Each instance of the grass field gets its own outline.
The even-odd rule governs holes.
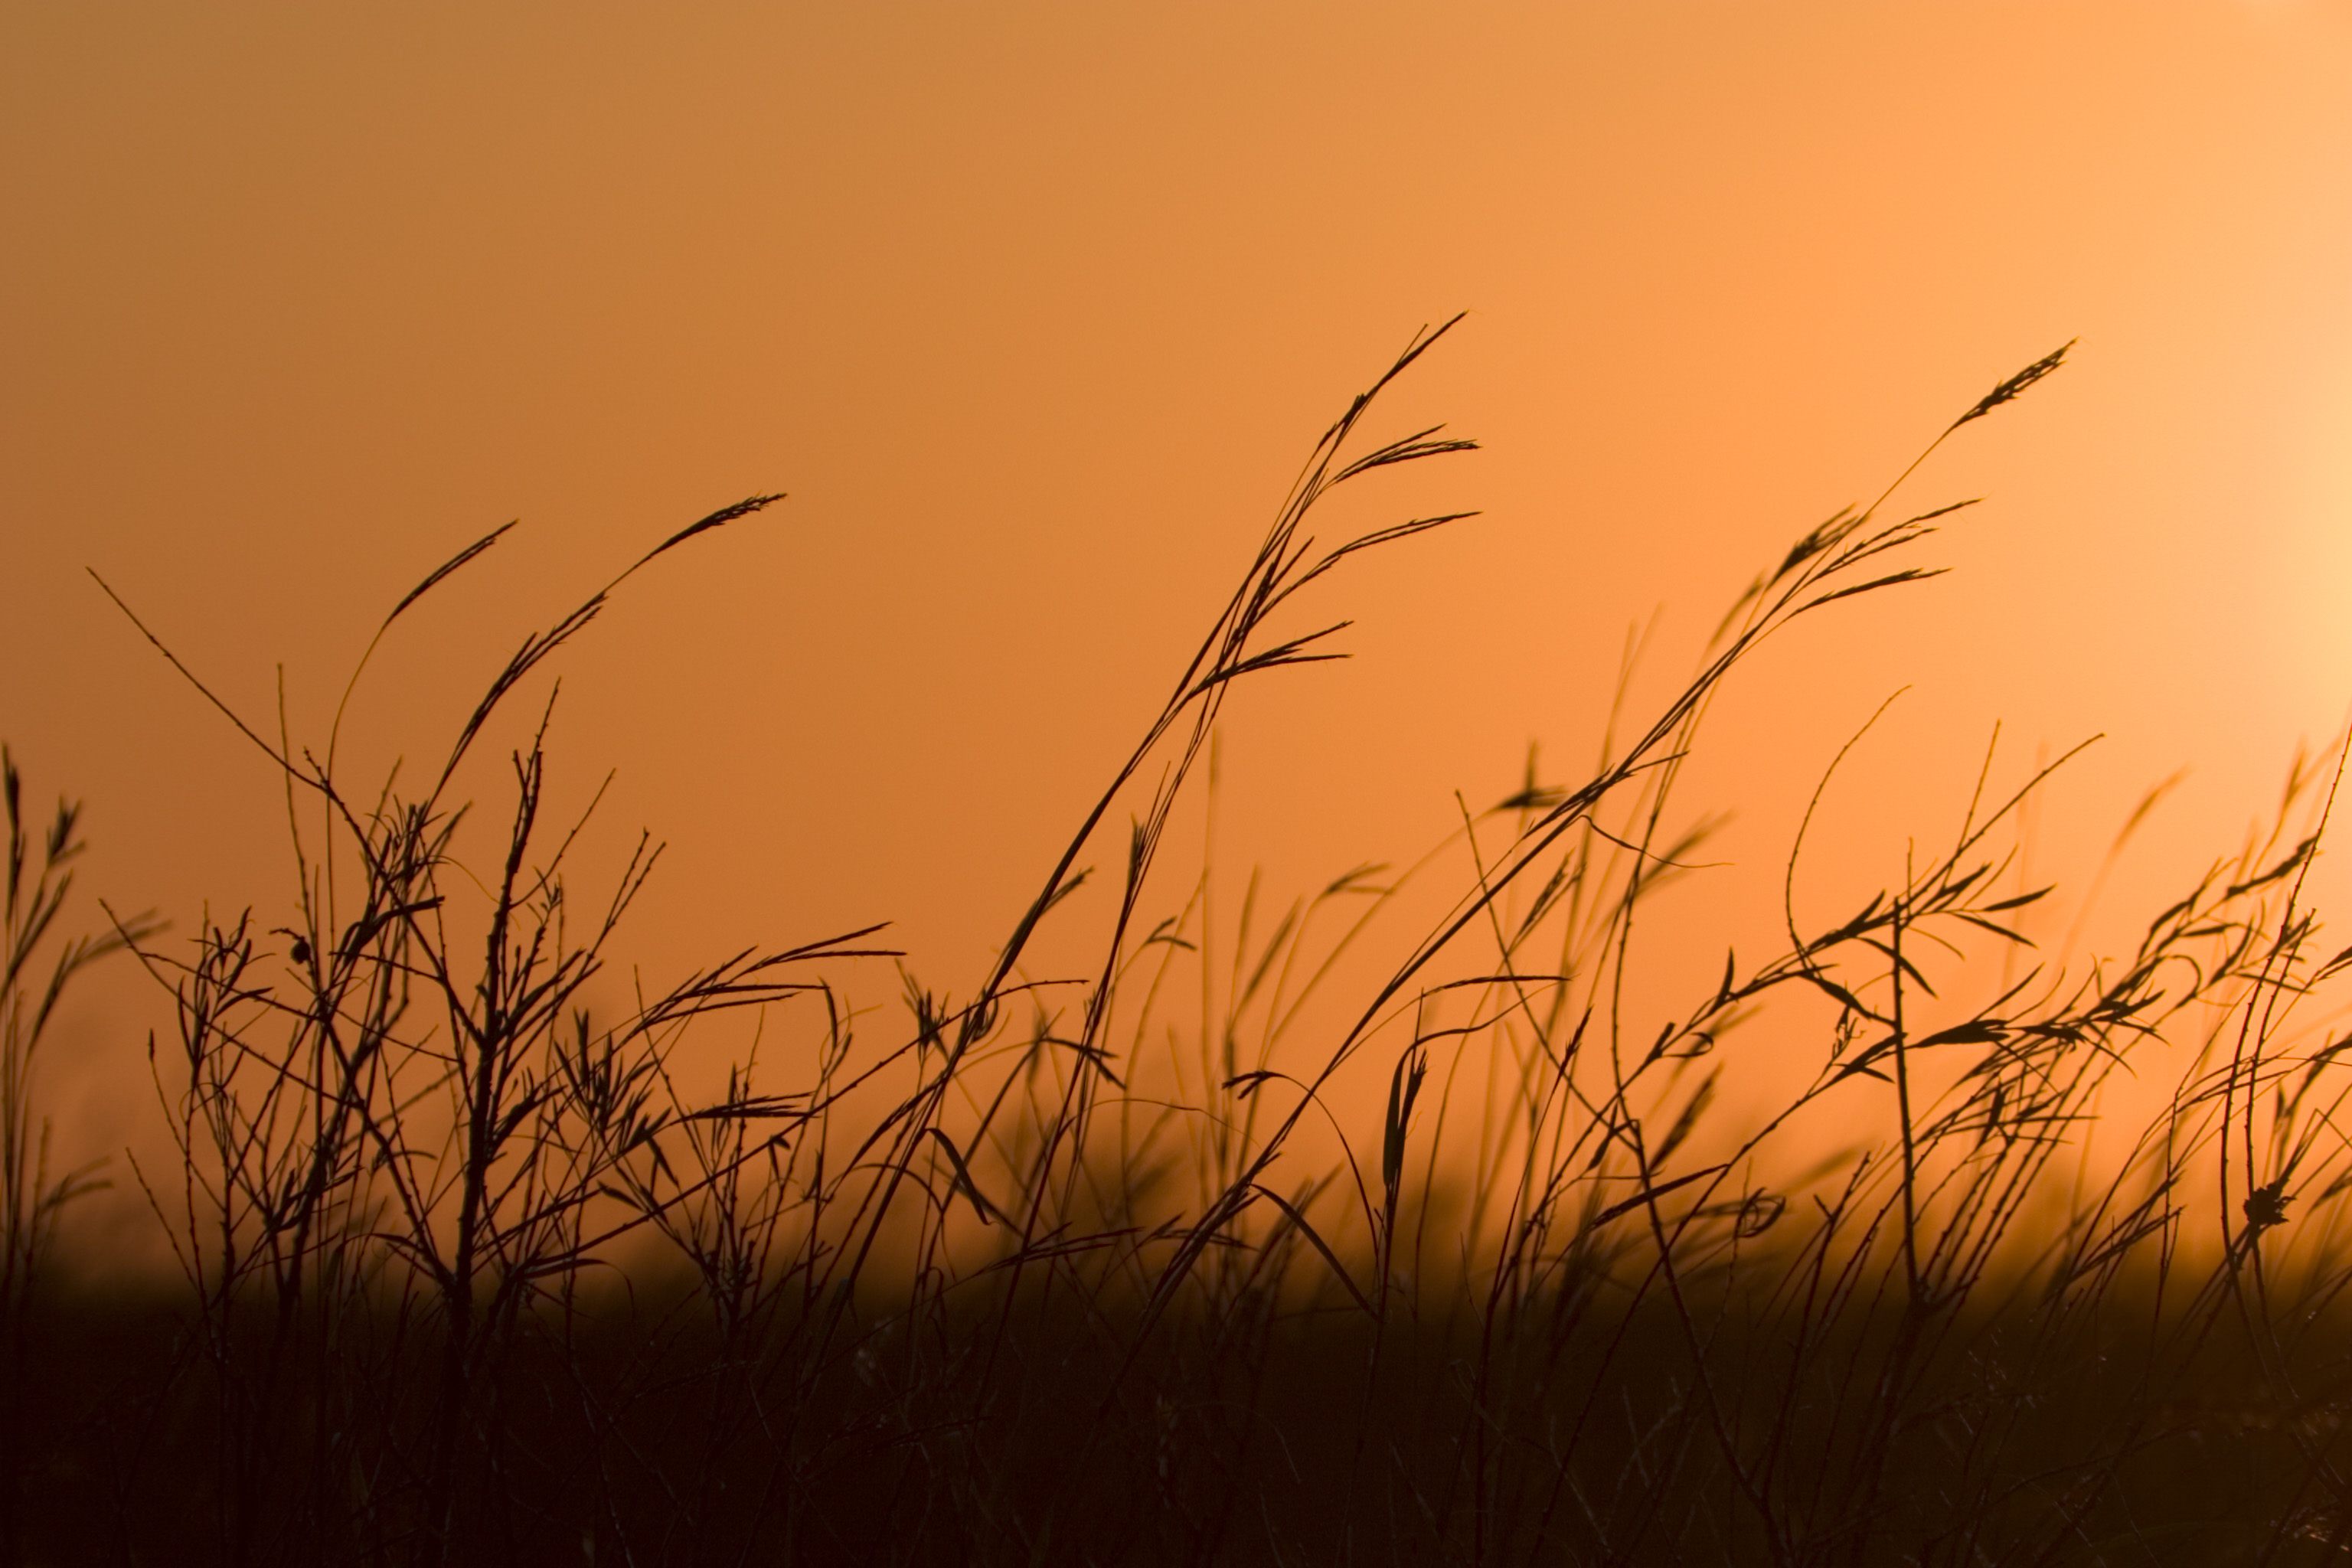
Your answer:
[[[1673,795],[1726,676],[1783,628],[1927,576],[1937,512],[1847,510],[1805,533],[1732,607],[1687,686],[1621,730],[1588,777],[1525,786],[1464,826],[1444,916],[1403,930],[1396,875],[1371,868],[1213,933],[1201,882],[1160,865],[1178,805],[1201,785],[1222,705],[1265,671],[1338,655],[1313,611],[1355,556],[1445,526],[1440,515],[1317,546],[1312,526],[1328,492],[1468,448],[1442,430],[1370,437],[1380,393],[1444,335],[1424,333],[1323,437],[1235,588],[982,976],[879,1010],[845,987],[897,958],[882,928],[730,955],[614,1013],[603,977],[656,851],[593,891],[564,881],[574,823],[545,820],[544,719],[525,726],[492,817],[456,797],[476,747],[635,571],[775,500],[755,496],[672,535],[565,619],[525,640],[416,786],[339,774],[337,735],[309,747],[221,710],[281,770],[303,900],[194,932],[112,920],[68,898],[78,817],[30,815],[12,761],[0,1081],[6,1356],[0,1549],[9,1563],[2075,1563],[2322,1562],[2352,1546],[2347,1143],[2326,986],[2342,969],[2304,900],[2339,759],[2298,763],[2272,829],[2217,859],[2123,958],[2061,973],[2016,929],[2051,889],[2021,885],[2011,856],[2022,789],[1980,787],[1955,840],[1822,930],[1790,918],[1778,952],[1721,957],[1719,978],[1660,1015],[1624,989],[1630,953],[1678,940],[1657,900],[1694,852]],[[47,1163],[36,1056],[58,994],[102,959],[118,983],[139,963],[176,1001],[152,1070],[176,1161],[133,1169],[180,1268],[150,1287],[97,1291],[70,1268],[78,1181]],[[1094,863],[1115,896],[1084,904],[1088,974],[1049,986],[1031,961]],[[1794,1089],[1762,1108],[1734,1094],[1742,1052],[1770,1049]],[[1970,405],[1938,443],[2060,367],[2062,349]],[[761,1046],[731,1067],[696,1053],[756,1012]],[[379,633],[497,539],[490,534],[424,579]],[[2121,1124],[2105,1106],[2126,1077],[2158,1111]],[[1379,1118],[1350,1117],[1341,1086],[1370,1081]],[[1176,999],[1217,997],[1197,1026]]]

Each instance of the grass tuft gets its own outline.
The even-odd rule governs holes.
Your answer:
[[[1253,879],[1230,936],[1213,923],[1207,871],[1168,889],[1161,850],[1234,694],[1272,670],[1338,658],[1347,621],[1305,612],[1350,563],[1475,515],[1413,517],[1319,546],[1313,531],[1338,487],[1475,447],[1436,428],[1370,437],[1381,395],[1453,328],[1416,335],[1318,441],[1235,584],[982,972],[957,994],[896,969],[902,1020],[854,1005],[851,981],[903,960],[875,926],[780,950],[747,948],[615,1005],[608,955],[660,852],[644,837],[615,883],[583,900],[567,876],[580,826],[549,823],[548,711],[509,712],[638,569],[782,498],[760,494],[673,532],[491,673],[423,794],[338,773],[341,709],[321,753],[264,735],[172,661],[282,773],[299,897],[166,941],[149,920],[58,945],[77,818],[67,806],[34,858],[12,763],[0,1095],[7,1560],[257,1563],[2286,1563],[2352,1548],[2346,1039],[2328,1027],[2352,950],[2327,952],[2304,894],[2344,765],[2298,761],[2274,820],[2148,920],[2133,952],[2077,966],[2028,934],[2052,889],[2026,885],[2008,841],[2051,767],[1999,789],[1993,752],[1951,839],[1829,919],[1801,918],[1795,894],[1810,807],[1785,869],[1777,945],[1700,965],[1708,982],[1663,1011],[1625,984],[1635,951],[1683,942],[1669,894],[1703,869],[1708,826],[1685,827],[1676,789],[1729,672],[1801,619],[1937,575],[1921,551],[1959,503],[1895,519],[1881,500],[1810,528],[1736,600],[1688,680],[1644,719],[1622,712],[1589,773],[1524,780],[1412,868],[1360,866],[1276,913]],[[32,1096],[33,1051],[65,981],[112,949],[131,950],[173,1005],[149,1060],[174,1159],[132,1168],[179,1268],[152,1291],[34,1295],[85,1173],[48,1174]],[[513,731],[494,812],[456,798],[485,737]],[[1035,976],[1040,931],[1088,921],[1080,979]],[[1927,450],[2053,374],[2063,347],[1978,398]],[[361,665],[411,606],[505,536],[462,549],[392,608]],[[1426,926],[1392,930],[1445,865],[1463,868]],[[1108,911],[1083,914],[1090,856],[1116,870]],[[2125,1082],[2170,1088],[2145,1120],[2121,1121]]]

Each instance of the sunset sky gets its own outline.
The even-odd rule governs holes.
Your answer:
[[[2039,862],[2081,879],[2147,786],[2189,769],[2106,896],[2145,916],[2268,807],[2299,737],[2324,745],[2352,707],[2352,14],[2345,0],[1904,5],[1642,4],[13,5],[0,9],[1,731],[36,794],[87,800],[89,892],[176,922],[289,899],[284,796],[268,764],[170,669],[89,579],[94,568],[226,702],[273,733],[279,668],[295,743],[320,749],[349,671],[385,612],[436,563],[509,518],[522,526],[402,623],[352,700],[341,763],[373,781],[400,754],[425,769],[504,658],[666,533],[754,490],[790,499],[649,571],[562,661],[552,762],[574,805],[617,768],[599,818],[617,846],[646,826],[673,847],[626,946],[650,971],[887,919],[927,982],[964,991],[1223,601],[1316,436],[1422,325],[1470,312],[1376,424],[1387,435],[1442,421],[1486,449],[1358,489],[1333,529],[1473,508],[1484,515],[1336,576],[1304,616],[1353,619],[1350,663],[1282,673],[1234,696],[1224,743],[1219,875],[1301,891],[1360,861],[1410,859],[1515,785],[1531,741],[1559,779],[1592,756],[1628,628],[1662,612],[1641,692],[1683,674],[1728,598],[1808,525],[1878,490],[2001,376],[2077,338],[2064,371],[1939,451],[1895,504],[1989,497],[1929,546],[1950,576],[1806,623],[1734,682],[1685,804],[1736,815],[1718,854],[1772,897],[1803,804],[1835,751],[1890,692],[1909,688],[1823,808],[1855,876],[1898,875],[1906,837],[1947,837],[1997,720],[2004,780],[2095,732],[2107,738],[2058,780],[2036,827]],[[57,1101],[92,1147],[148,1105],[138,1033],[162,1014],[127,965],[85,996]]]

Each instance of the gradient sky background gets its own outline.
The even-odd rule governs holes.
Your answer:
[[[1487,449],[1356,496],[1350,523],[1475,506],[1486,515],[1328,584],[1356,660],[1276,677],[1229,708],[1220,875],[1258,865],[1286,898],[1361,860],[1410,858],[1513,784],[1532,739],[1563,776],[1592,752],[1628,626],[1664,608],[1648,669],[1679,677],[1727,598],[1810,523],[1878,489],[1992,383],[2075,336],[2064,372],[1951,444],[1905,492],[1918,508],[1988,494],[1931,547],[1953,575],[1805,626],[1734,684],[1685,803],[1738,813],[1718,853],[1769,910],[1803,801],[1837,747],[1894,689],[1911,687],[1829,798],[1825,877],[1897,875],[1906,836],[1947,837],[1997,720],[2006,777],[2096,731],[2039,817],[2036,863],[2081,877],[2147,785],[2191,768],[2106,896],[2143,918],[2266,808],[2297,741],[2336,731],[2352,684],[2352,6],[2343,0],[1608,5],[12,5],[0,10],[1,728],[35,791],[88,799],[87,889],[179,923],[291,894],[282,798],[267,764],[173,676],[84,574],[97,568],[231,704],[266,722],[281,665],[295,735],[319,746],[347,672],[385,610],[437,561],[509,517],[523,527],[414,616],[354,699],[344,757],[365,777],[404,752],[423,767],[506,655],[667,531],[755,489],[792,499],[637,580],[564,663],[554,763],[574,801],[618,766],[602,819],[617,845],[645,824],[673,846],[625,949],[658,975],[751,942],[785,943],[887,918],[927,982],[964,992],[1222,602],[1316,435],[1424,321],[1472,315],[1399,394],[1384,431],[1443,420]],[[89,987],[49,1086],[74,1149],[118,1146],[152,1110],[138,1043],[156,1000],[126,965]]]

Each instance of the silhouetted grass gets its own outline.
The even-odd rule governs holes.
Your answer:
[[[59,961],[59,983],[109,945],[131,948],[175,1000],[176,1029],[152,1055],[177,1162],[136,1171],[180,1265],[147,1295],[36,1289],[71,1189],[32,1163],[33,951],[51,937],[72,814],[20,910],[14,769],[7,988],[8,1549],[14,1560],[268,1563],[2178,1563],[2320,1560],[2352,1545],[2340,1428],[2351,1401],[2339,1047],[2297,1020],[2352,955],[2324,959],[2303,893],[2334,777],[2299,762],[2272,832],[2216,862],[2121,960],[1988,984],[2036,900],[2002,847],[2026,793],[1983,782],[1954,841],[1821,930],[1787,912],[1785,940],[1658,1016],[1624,989],[1630,953],[1679,937],[1659,899],[1697,847],[1670,805],[1724,678],[1792,621],[1934,574],[1917,553],[1948,508],[1889,521],[1886,497],[1811,529],[1735,604],[1691,679],[1579,781],[1528,781],[1455,840],[1471,873],[1418,941],[1396,942],[1404,878],[1364,867],[1270,920],[1253,893],[1231,942],[1214,938],[1203,883],[1161,919],[1152,873],[1228,697],[1261,671],[1332,657],[1339,624],[1290,631],[1292,600],[1352,557],[1457,521],[1418,518],[1319,549],[1308,529],[1336,486],[1470,447],[1436,428],[1367,445],[1359,426],[1444,329],[1422,335],[1325,436],[1233,594],[979,980],[959,999],[905,977],[902,1029],[852,1009],[841,978],[892,956],[875,929],[725,958],[609,1016],[591,1005],[619,923],[658,855],[645,844],[609,894],[576,904],[563,879],[574,825],[547,824],[543,715],[514,750],[503,825],[488,836],[454,797],[462,765],[531,676],[655,557],[780,499],[756,496],[675,534],[499,670],[423,794],[352,789],[335,765],[221,709],[287,780],[302,900],[172,940],[131,921]],[[1132,813],[1087,977],[1046,984],[1030,964],[1122,808]],[[761,1046],[692,1095],[688,1033],[756,1012]],[[1781,1059],[1784,1099],[1725,1114],[1749,1043]],[[2123,1077],[2175,1086],[2147,1124],[2110,1125],[2109,1089]],[[2060,366],[2061,349],[1971,405],[1937,444]],[[378,632],[497,541],[491,533],[423,580]],[[1385,1084],[1379,1125],[1358,1126],[1339,1090]]]

